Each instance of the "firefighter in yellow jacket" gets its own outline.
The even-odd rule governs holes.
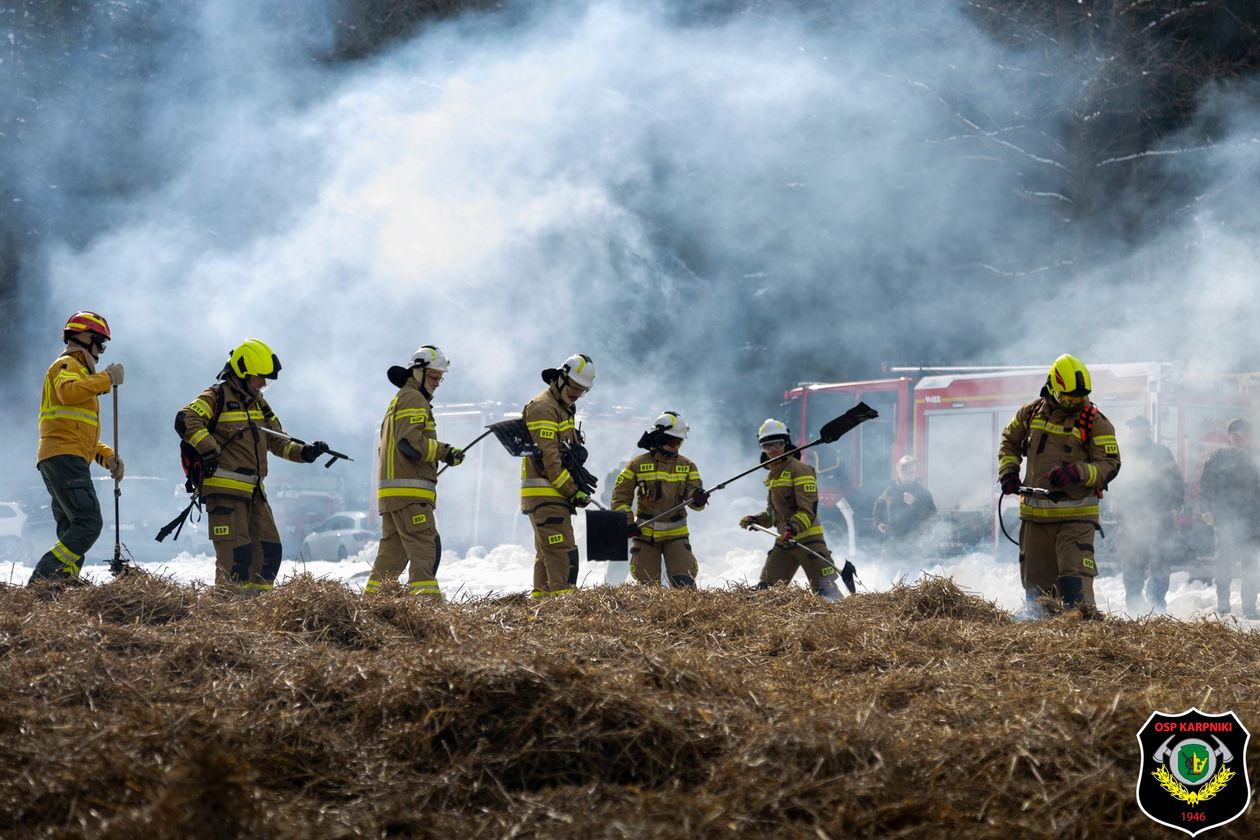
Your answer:
[[[832,562],[818,515],[817,479],[815,469],[795,455],[779,458],[789,449],[791,438],[787,426],[778,420],[768,419],[759,426],[758,439],[769,474],[765,481],[768,491],[767,509],[759,514],[742,517],[740,527],[747,528],[754,525],[776,528],[780,536],[768,553],[757,588],[767,588],[777,583],[790,581],[798,569],[803,567],[814,593],[829,601],[839,600],[841,596],[836,582],[839,575]],[[826,558],[826,562],[809,553],[805,547]]]
[[[99,503],[90,474],[89,463],[93,461],[108,470],[116,482],[125,474],[122,459],[100,439],[99,405],[98,396],[123,383],[124,369],[120,363],[110,364],[98,373],[95,366],[112,335],[105,319],[95,312],[80,311],[69,318],[63,329],[64,352],[52,363],[44,378],[39,423],[37,466],[51,498],[51,510],[56,524],[57,542],[40,558],[29,580],[78,578],[85,555],[99,537],[103,524]]]
[[[1021,485],[1045,492],[1020,496],[1020,572],[1030,613],[1038,614],[1037,601],[1044,596],[1060,599],[1065,606],[1078,608],[1088,617],[1096,614],[1092,580],[1097,574],[1094,550],[1094,533],[1099,521],[1099,502],[1104,489],[1120,470],[1120,456],[1114,425],[1090,402],[1091,378],[1087,367],[1073,355],[1062,355],[1052,364],[1039,398],[1019,408],[1003,432],[999,451],[998,474],[1003,494],[1017,494]],[[1023,482],[1020,478],[1021,463],[1025,461]]]
[[[640,584],[660,585],[662,557],[672,587],[695,588],[699,567],[690,545],[686,508],[681,508],[666,518],[646,525],[647,520],[685,502],[694,510],[700,510],[707,504],[708,494],[703,490],[701,476],[695,463],[678,452],[689,431],[688,425],[675,411],[665,411],[655,419],[653,429],[645,433],[638,444],[649,451],[632,459],[617,477],[612,496],[611,508],[626,512],[631,521],[630,532],[633,539],[630,563],[631,573]],[[637,500],[637,519],[632,509]]]
[[[268,472],[267,451],[291,461],[312,463],[329,448],[322,440],[304,445],[267,433],[263,429],[283,433],[283,428],[262,394],[269,381],[277,378],[282,366],[270,347],[258,339],[248,339],[232,350],[216,385],[211,386],[178,413],[175,426],[182,439],[196,449],[202,459],[204,478],[199,495],[206,508],[210,537],[216,553],[216,582],[217,586],[236,585],[248,591],[271,590],[280,568],[282,556],[281,541],[263,485]]]
[[[437,440],[431,400],[449,367],[449,360],[439,348],[426,344],[413,353],[409,367],[393,366],[388,371],[389,380],[399,389],[390,404],[381,425],[378,455],[379,466],[377,495],[382,527],[378,553],[364,593],[378,592],[384,580],[396,581],[402,571],[409,566],[408,587],[411,594],[442,597],[436,574],[440,562],[441,542],[435,519],[437,464],[459,465],[463,459],[462,450]]]
[[[531,597],[539,598],[573,592],[577,582],[579,554],[574,538],[571,518],[577,510],[590,504],[590,494],[579,487],[566,463],[566,451],[580,451],[581,437],[575,425],[575,403],[594,385],[595,367],[589,356],[574,353],[560,367],[541,371],[547,387],[524,407],[522,419],[539,454],[522,458],[521,511],[529,517],[534,530],[536,555]]]

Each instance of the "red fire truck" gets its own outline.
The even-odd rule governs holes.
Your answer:
[[[869,523],[874,500],[891,481],[895,462],[906,453],[918,459],[920,480],[933,494],[940,515],[942,551],[998,550],[996,465],[1000,434],[1019,406],[1037,397],[1045,381],[1047,366],[979,368],[890,368],[891,378],[855,382],[802,384],[786,392],[784,417],[802,443],[817,438],[819,427],[862,400],[879,411],[879,419],[867,422],[836,443],[809,450],[819,474],[821,501],[839,535],[847,531],[851,549],[870,549],[877,536]],[[1094,401],[1118,429],[1123,457],[1126,420],[1140,414],[1151,420],[1155,439],[1171,449],[1188,483],[1187,510],[1192,510],[1203,463],[1214,450],[1225,444],[1225,426],[1233,416],[1253,416],[1260,390],[1260,374],[1194,374],[1165,363],[1091,364]],[[1007,503],[1004,518],[1013,536],[1017,505]]]

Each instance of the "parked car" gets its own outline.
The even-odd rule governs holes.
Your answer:
[[[5,562],[23,561],[27,560],[22,540],[22,529],[27,517],[21,505],[16,502],[0,502],[0,561]]]
[[[346,560],[349,556],[359,553],[369,541],[379,540],[379,532],[370,527],[370,513],[363,511],[343,511],[331,515],[306,536],[302,545],[302,555],[309,560]]]

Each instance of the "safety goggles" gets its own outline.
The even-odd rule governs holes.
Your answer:
[[[1070,409],[1079,409],[1084,407],[1088,401],[1088,395],[1076,395],[1064,394],[1057,397],[1057,401],[1065,408]]]

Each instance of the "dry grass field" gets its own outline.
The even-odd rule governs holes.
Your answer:
[[[1025,838],[1174,836],[1138,811],[1133,794],[1139,758],[1135,733],[1153,710],[1233,710],[1253,728],[1260,719],[1260,635],[1214,622],[1082,620],[1067,615],[1028,625],[941,579],[827,605],[799,588],[691,592],[599,587],[541,604],[518,595],[447,604],[416,601],[397,593],[366,599],[339,585],[302,577],[257,599],[239,599],[143,575],[65,591],[0,587],[0,836],[21,837],[547,837],[912,837]],[[1254,837],[1260,827],[1254,811],[1210,836]]]

